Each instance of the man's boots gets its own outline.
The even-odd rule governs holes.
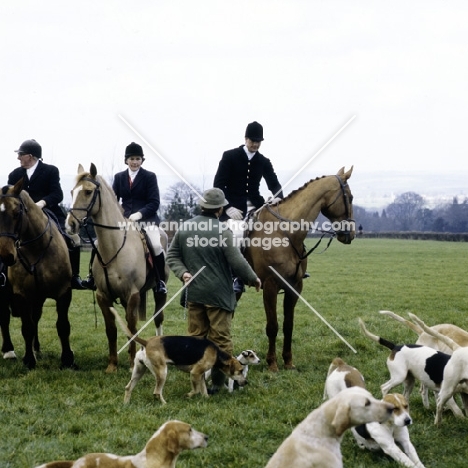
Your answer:
[[[153,268],[155,275],[156,281],[156,285],[153,289],[155,294],[167,294],[167,289],[166,285],[164,281],[165,275],[165,259],[164,252],[160,252],[162,253],[157,256],[152,256],[153,262]]]
[[[75,246],[70,248],[69,249],[69,255],[71,267],[72,269],[71,288],[77,290],[82,290],[87,289],[83,285],[79,274],[80,270],[80,246]]]

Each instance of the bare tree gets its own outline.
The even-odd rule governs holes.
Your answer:
[[[393,218],[395,225],[395,229],[403,231],[408,231],[416,228],[420,210],[422,210],[424,203],[423,197],[414,192],[405,192],[396,198],[394,202],[388,206],[386,212],[389,217]]]

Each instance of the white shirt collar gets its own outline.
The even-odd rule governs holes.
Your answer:
[[[28,178],[31,179],[31,178],[37,167],[39,162],[39,160],[36,160],[36,163],[31,167],[27,169],[26,170]]]
[[[249,160],[251,160],[254,156],[257,153],[255,152],[250,152],[244,144],[243,148]]]
[[[129,176],[131,179],[133,181],[138,173],[140,169],[139,169],[135,171],[133,171],[129,168],[128,167]]]

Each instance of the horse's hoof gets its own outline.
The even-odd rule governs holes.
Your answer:
[[[74,362],[71,364],[63,364],[60,366],[60,370],[68,369],[73,370],[79,370],[79,369],[78,365]]]
[[[297,370],[295,365],[291,363],[289,364],[285,364],[285,370]]]
[[[268,369],[269,371],[274,372],[278,372],[279,370],[277,363],[276,362],[274,363],[269,364]]]
[[[112,373],[117,372],[118,367],[114,364],[109,364],[105,371],[106,374],[108,374]]]
[[[5,352],[3,355],[3,357],[6,361],[8,359],[12,360],[16,360],[17,358],[17,357],[14,350],[10,350],[12,351]]]

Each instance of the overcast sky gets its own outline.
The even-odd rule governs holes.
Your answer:
[[[123,163],[125,146],[134,140],[143,145],[146,158],[144,167],[157,173],[162,190],[178,179],[159,155],[187,179],[205,189],[210,187],[223,151],[243,144],[246,124],[256,119],[263,125],[265,138],[260,151],[271,160],[283,184],[327,145],[287,188],[286,193],[313,177],[336,173],[340,167],[354,165],[351,187],[371,171],[381,171],[383,180],[387,172],[400,171],[415,175],[423,171],[451,175],[467,171],[468,53],[468,3],[464,1],[426,1],[210,0],[85,0],[81,2],[4,0],[0,7],[0,104],[2,164],[0,174],[6,184],[7,174],[19,165],[14,152],[24,139],[34,138],[42,145],[44,161],[59,166],[67,194],[71,188],[69,175],[74,175],[79,162],[87,168],[92,161],[106,178],[126,167]]]

